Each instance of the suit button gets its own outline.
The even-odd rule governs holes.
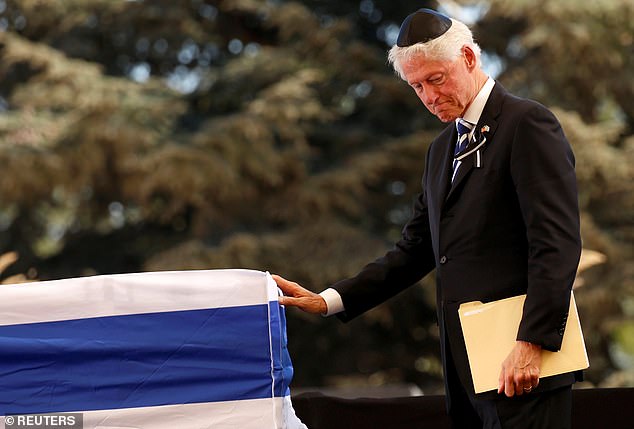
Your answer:
[[[564,328],[560,328],[558,331],[559,335],[562,336],[564,335],[565,330]]]
[[[440,259],[440,263],[443,264],[445,264],[447,261],[447,257],[443,255]]]

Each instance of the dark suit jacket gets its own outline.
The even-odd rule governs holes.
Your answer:
[[[486,302],[527,293],[524,312],[517,338],[537,344],[548,350],[556,351],[560,348],[569,302],[570,292],[578,264],[581,247],[574,156],[557,120],[550,111],[538,103],[510,95],[500,84],[496,83],[476,127],[478,140],[487,139],[478,156],[475,152],[464,160],[452,184],[450,177],[457,133],[453,122],[432,142],[427,155],[422,191],[415,202],[413,215],[404,228],[402,239],[383,257],[366,266],[356,277],[332,285],[341,295],[345,309],[340,318],[350,320],[408,287],[436,267],[438,317],[441,334],[441,349],[444,361],[448,344],[462,384],[473,393],[473,388],[457,310],[461,303],[476,300]],[[539,391],[574,383],[575,376],[568,374],[540,380]]]

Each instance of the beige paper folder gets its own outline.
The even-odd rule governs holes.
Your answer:
[[[473,302],[462,304],[458,310],[468,355],[474,385],[476,394],[497,389],[501,365],[512,349],[515,344],[521,318],[526,294],[489,303]],[[542,364],[540,372],[540,378],[587,368],[589,363],[575,301],[571,294],[570,308],[561,348],[558,352],[542,351]]]

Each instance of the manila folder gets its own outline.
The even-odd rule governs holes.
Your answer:
[[[526,295],[518,296],[488,303],[472,302],[462,304],[458,311],[469,360],[475,391],[479,393],[497,389],[501,366],[515,344],[521,318]],[[570,308],[561,348],[559,352],[542,351],[542,364],[540,372],[540,378],[588,368],[589,363],[573,294],[571,295]]]

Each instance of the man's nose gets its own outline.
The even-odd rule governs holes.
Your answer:
[[[433,106],[437,100],[438,98],[438,91],[434,87],[430,85],[427,85],[423,87],[423,92],[422,90],[421,98],[424,104],[428,106]]]

